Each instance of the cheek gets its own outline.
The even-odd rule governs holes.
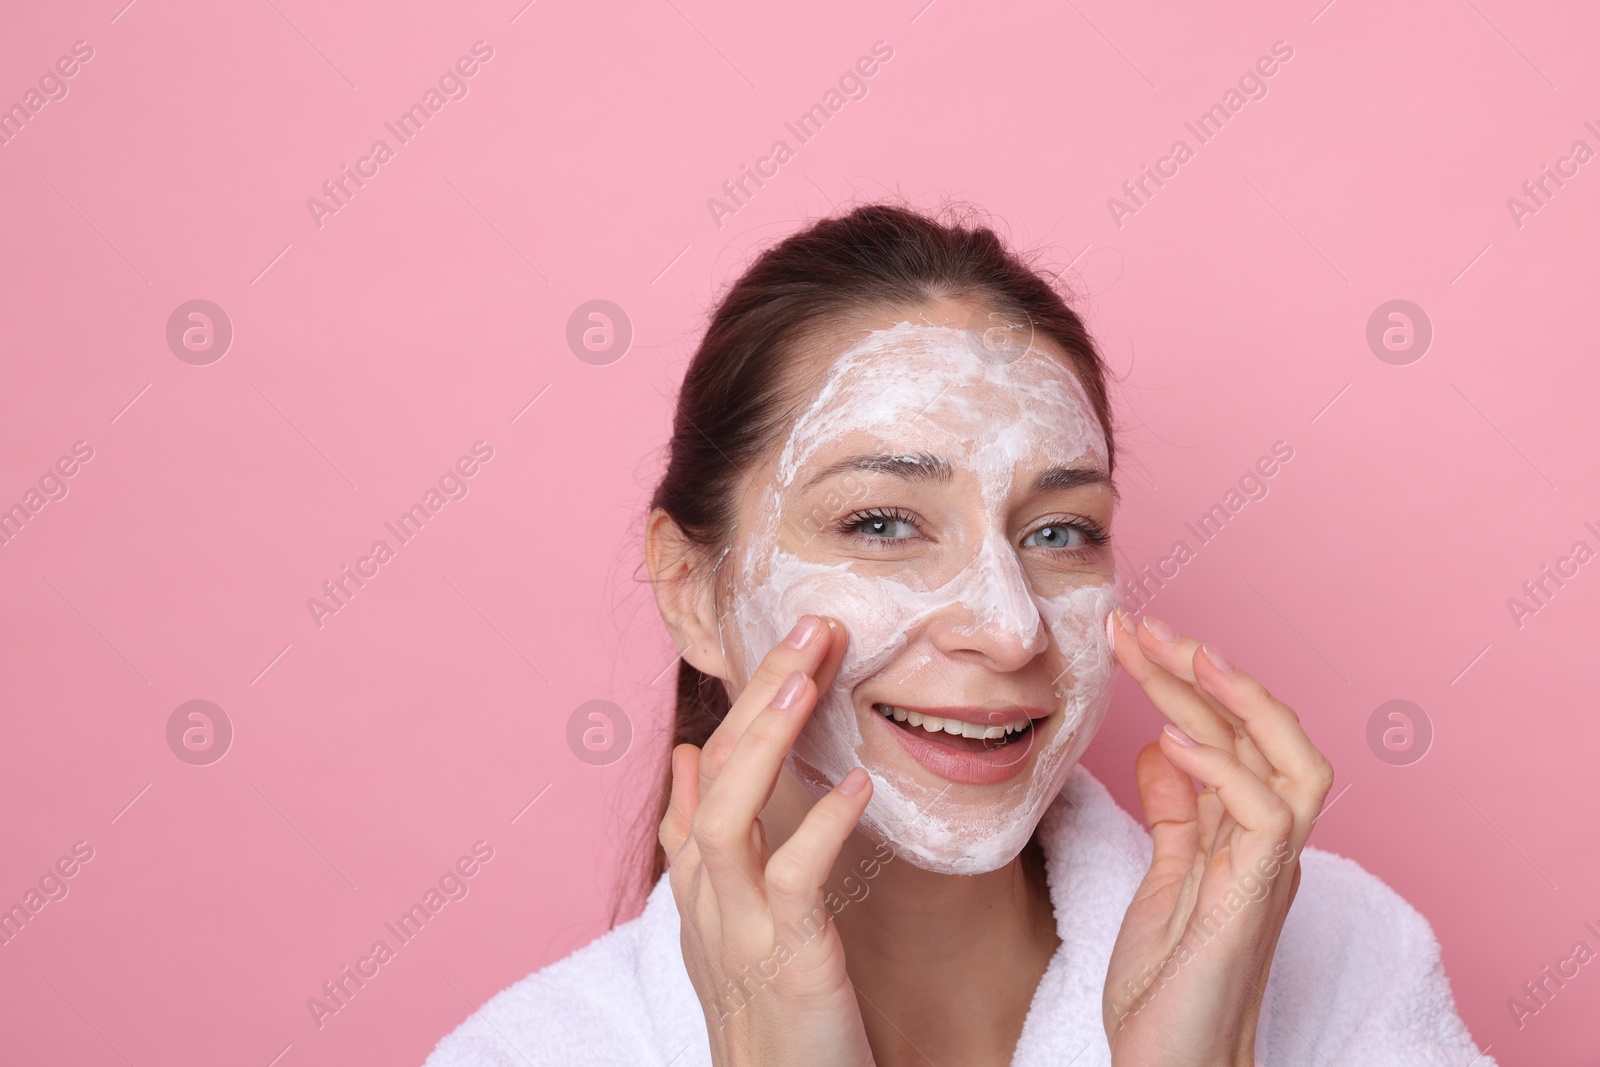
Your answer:
[[[1041,613],[1051,634],[1051,640],[1060,657],[1058,692],[1067,705],[1068,718],[1084,718],[1095,709],[1098,695],[1108,687],[1113,677],[1115,662],[1106,628],[1106,619],[1118,600],[1115,585],[1109,584],[1078,587],[1065,594],[1042,601]]]
[[[805,613],[835,617],[846,629],[848,644],[834,687],[849,687],[883,667],[906,643],[906,633],[920,606],[919,597],[896,581],[855,574],[845,564],[823,565],[781,555],[774,560],[767,583],[746,595],[735,608],[746,661],[752,669]]]

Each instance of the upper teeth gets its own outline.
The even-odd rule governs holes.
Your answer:
[[[1032,721],[1026,718],[1002,724],[985,724],[928,716],[899,707],[880,703],[873,706],[883,715],[933,733],[944,733],[978,739],[999,739],[1009,734],[1029,728]]]

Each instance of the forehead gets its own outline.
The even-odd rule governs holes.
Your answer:
[[[1104,464],[1104,435],[1092,405],[1064,356],[1045,340],[1036,337],[1027,349],[1001,361],[983,348],[981,335],[958,327],[905,321],[870,331],[854,340],[827,365],[815,396],[797,418],[778,464],[779,483],[787,484],[821,453],[872,442],[907,451],[927,449],[956,462],[1010,465],[1033,458],[1053,462],[1095,458]]]

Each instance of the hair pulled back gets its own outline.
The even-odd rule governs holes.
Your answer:
[[[1063,349],[1101,424],[1114,472],[1114,449],[1105,363],[1080,317],[1049,282],[987,226],[948,222],[906,207],[876,203],[820,220],[763,251],[723,296],[688,367],[678,397],[665,471],[651,499],[651,509],[661,508],[696,546],[716,559],[732,538],[742,476],[782,440],[794,398],[783,395],[787,361],[807,343],[859,314],[914,311],[945,299],[963,300],[1031,325],[1035,334],[1050,338]],[[681,660],[678,664],[671,744],[704,744],[730,708],[723,683]],[[665,855],[655,843],[644,891],[657,881],[665,868]],[[664,814],[671,779],[668,765],[651,834]]]

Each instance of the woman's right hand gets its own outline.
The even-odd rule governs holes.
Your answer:
[[[794,1064],[869,1067],[873,1059],[840,940],[824,903],[823,888],[845,840],[856,826],[871,796],[871,781],[859,766],[816,802],[793,835],[774,852],[769,852],[759,814],[774,790],[784,760],[815,705],[821,687],[831,684],[847,640],[842,624],[809,615],[802,617],[785,641],[772,648],[703,748],[684,743],[673,749],[671,797],[659,836],[670,862],[669,878],[681,919],[681,945],[686,968],[705,1010],[713,1062],[721,1067]]]

